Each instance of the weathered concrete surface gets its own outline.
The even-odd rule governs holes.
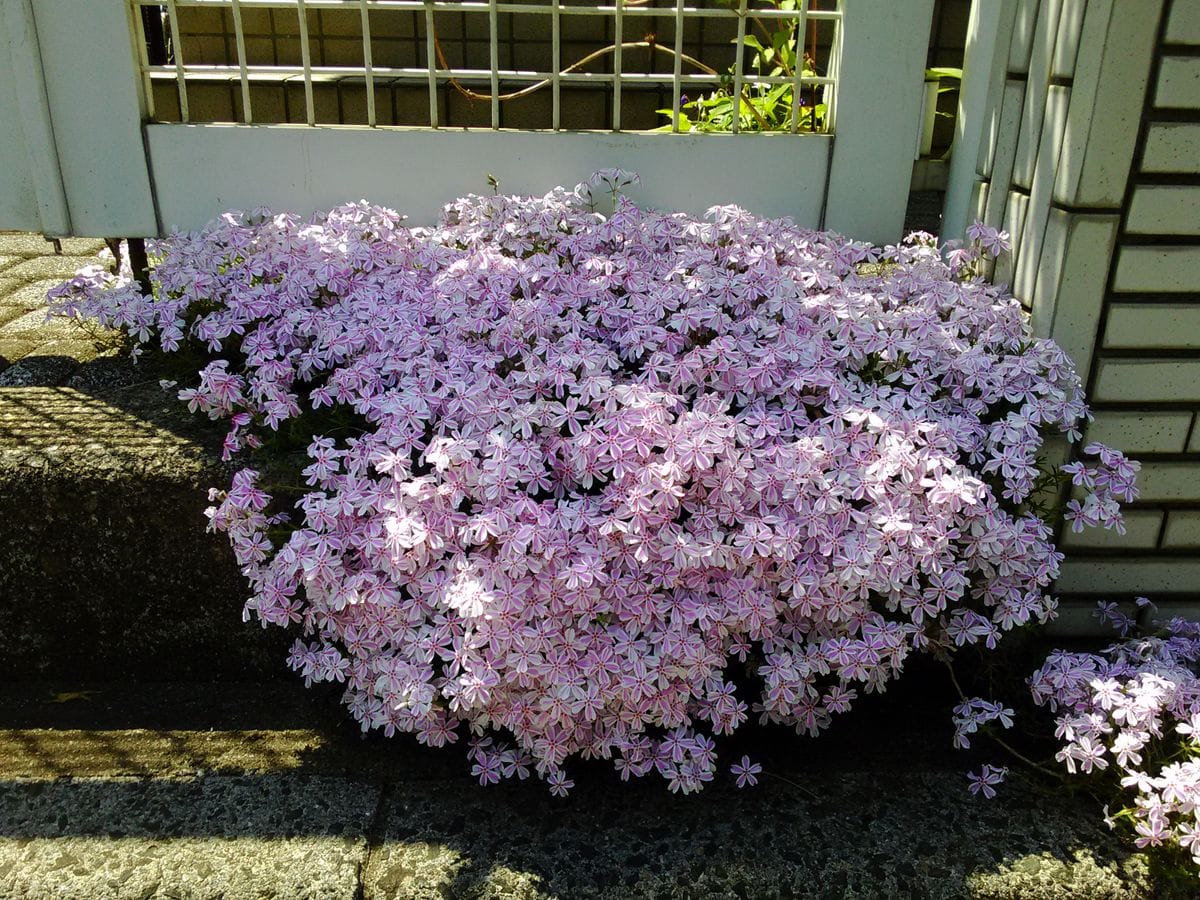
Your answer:
[[[757,789],[741,791],[722,783],[693,798],[669,795],[660,783],[626,785],[585,771],[569,799],[556,800],[534,781],[480,789],[466,779],[414,780],[392,785],[290,774],[139,779],[118,778],[0,782],[0,895],[25,897],[221,896],[226,897],[831,897],[1146,898],[1173,894],[1155,881],[1145,858],[1122,849],[1087,805],[1015,785],[998,804],[967,798],[961,778],[942,773],[891,774],[849,772],[804,779],[817,798],[781,780],[766,779]]]
[[[708,788],[699,796],[681,797],[665,793],[661,784],[619,785],[615,779],[581,781],[567,800],[551,799],[540,784],[514,784],[483,789],[459,782],[434,790],[423,784],[398,784],[391,793],[382,832],[365,870],[365,896],[762,897],[1149,897],[1153,888],[1144,859],[1128,856],[1081,806],[1019,786],[1009,791],[1003,804],[978,803],[965,795],[962,778],[943,773],[889,774],[847,772],[808,777],[786,772],[789,781],[801,777],[808,790],[768,778],[756,789],[740,791],[726,783]]]
[[[230,472],[216,454],[220,432],[194,417],[158,385],[156,376],[123,359],[99,359],[78,368],[63,387],[0,387],[0,575],[0,635],[8,651],[0,659],[0,676],[111,679],[115,677],[163,678],[272,676],[281,671],[288,636],[278,628],[265,632],[240,620],[246,588],[223,536],[204,532],[208,488],[226,486]],[[46,368],[56,357],[29,357],[0,374],[1,380],[35,361]]]
[[[96,339],[106,340],[108,336],[94,328],[86,329],[64,320],[53,324],[45,323],[46,292],[84,266],[102,262],[95,256],[105,243],[96,239],[65,239],[61,242],[64,255],[55,255],[54,245],[39,235],[0,232],[0,385],[7,383],[5,370],[22,360],[48,356],[63,356],[81,362],[97,356]],[[32,367],[39,374],[39,380],[31,382],[29,374],[17,374],[15,383],[63,383],[73,369],[60,363],[48,369],[35,361]],[[58,381],[48,382],[46,377],[57,377]],[[55,341],[58,347],[46,347]],[[71,347],[64,352],[65,343]]]
[[[9,897],[286,897],[354,897],[368,848],[365,834],[378,805],[379,787],[345,780],[279,776],[270,778],[114,779],[0,783],[0,894]]]
[[[61,257],[39,235],[0,233],[0,524],[0,637],[7,650],[0,658],[0,677],[128,678],[265,677],[280,676],[288,636],[278,629],[265,632],[240,620],[246,588],[223,538],[204,532],[208,488],[226,486],[230,471],[218,458],[219,430],[193,417],[157,385],[158,374],[131,363],[113,332],[65,319],[45,320],[45,292],[84,265],[97,263],[102,240],[65,239]]]
[[[295,896],[308,883],[328,897],[886,897],[1126,898],[1192,896],[1152,870],[1149,861],[1103,827],[1099,799],[1014,777],[994,802],[969,797],[963,772],[982,757],[951,751],[945,698],[921,690],[870,699],[816,742],[779,729],[751,729],[737,738],[765,767],[759,787],[738,791],[725,770],[701,795],[673,796],[657,777],[622,784],[608,763],[572,763],[576,786],[567,800],[554,799],[537,779],[482,788],[472,781],[462,745],[435,751],[410,738],[361,737],[355,724],[338,716],[337,691],[307,691],[298,684],[12,684],[0,685],[0,896]],[[273,892],[258,892],[283,866],[290,872]],[[741,746],[721,746],[726,761],[741,755]],[[342,880],[352,862],[357,876]]]

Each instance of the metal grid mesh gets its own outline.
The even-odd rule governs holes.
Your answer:
[[[150,119],[161,121],[206,122],[214,121],[330,123],[368,126],[400,124],[446,127],[644,130],[658,126],[680,131],[680,110],[688,96],[720,90],[734,97],[789,84],[793,107],[775,131],[832,131],[840,40],[841,0],[799,0],[791,5],[758,0],[614,0],[608,5],[569,0],[530,2],[409,0],[131,0]],[[744,39],[766,34],[790,28],[811,64],[765,75]],[[741,103],[727,130],[742,128],[750,104]],[[824,103],[821,118],[810,111]]]

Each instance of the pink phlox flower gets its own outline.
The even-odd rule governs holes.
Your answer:
[[[977,772],[968,773],[969,791],[973,796],[981,793],[985,799],[993,799],[996,795],[995,786],[1003,782],[1007,777],[1009,770],[1005,767],[998,767],[986,764]]]
[[[730,771],[736,778],[737,787],[742,788],[757,785],[758,781],[757,777],[763,770],[760,764],[752,762],[749,756],[744,755],[739,762],[732,764]]]

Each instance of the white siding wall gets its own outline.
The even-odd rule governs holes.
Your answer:
[[[1058,587],[1065,603],[1064,630],[1088,630],[1091,621],[1082,612],[1099,598],[1125,600],[1141,593],[1200,618],[1200,283],[1200,1],[1191,0],[999,0],[1012,6],[1012,35],[1006,68],[973,77],[987,86],[986,118],[996,123],[980,147],[975,172],[956,172],[946,219],[959,230],[976,214],[1013,232],[1015,251],[1001,271],[1030,310],[1036,332],[1056,338],[1075,360],[1087,383],[1096,417],[1084,437],[1117,447],[1142,461],[1141,498],[1129,513],[1127,534],[1062,534],[1068,556]]]

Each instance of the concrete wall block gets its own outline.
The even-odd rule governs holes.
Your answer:
[[[1007,201],[1003,207],[1004,212],[1001,227],[1011,235],[1020,235],[1023,231],[1023,226],[1028,206],[1028,195],[1015,191],[1008,191]],[[1014,245],[1013,251],[1000,257],[996,262],[993,281],[1013,285],[1014,274],[1021,250],[1020,245]],[[1027,307],[1031,297],[1015,294]],[[997,193],[995,185],[991,193]]]
[[[1007,202],[1016,151],[1018,128],[1022,118],[1024,102],[1024,84],[1016,81],[1006,81],[1003,91],[996,143],[989,161],[992,188],[990,189],[985,212],[984,221],[993,227],[1001,227],[1005,220]]]
[[[1155,105],[1161,108],[1184,109],[1200,109],[1200,57],[1164,56],[1161,61],[1158,81],[1155,93]]]
[[[1200,305],[1137,303],[1115,303],[1109,309],[1103,347],[1108,348],[1200,349]]]
[[[1135,188],[1126,224],[1126,231],[1136,234],[1190,235],[1200,236],[1200,187],[1184,185],[1140,185]]]
[[[1149,130],[1141,164],[1142,171],[1149,173],[1167,173],[1200,174],[1200,123],[1160,122],[1152,125]]]
[[[1080,596],[1060,595],[1056,618],[1046,626],[1044,634],[1051,640],[1063,637],[1086,637],[1093,638],[1100,636],[1111,639],[1113,632],[1110,625],[1100,623],[1095,614],[1097,609],[1095,596],[1085,594]],[[1131,598],[1128,603],[1118,604],[1123,607],[1128,606],[1127,614],[1133,615],[1136,608]]]
[[[1032,182],[1043,122],[1043,116],[1048,95],[1048,82],[1056,44],[1063,0],[1044,0],[1040,6],[1025,88],[1024,113],[1018,131],[1017,149],[1013,171],[1013,183],[1024,188],[1029,188]]]
[[[1157,501],[1200,501],[1200,462],[1144,462],[1138,476],[1139,501],[1149,503]]]
[[[12,58],[9,43],[13,36],[8,34],[4,18],[0,14],[0,120],[6,124],[0,131],[0,157],[5,167],[5,176],[0,179],[0,229],[40,230],[43,225],[34,182],[35,171],[31,166],[28,145],[20,123],[21,112],[18,63]],[[31,48],[25,46],[25,52],[32,57]],[[51,137],[48,126],[46,132],[47,138]],[[57,192],[61,198],[61,183]],[[65,213],[65,199],[61,205]],[[53,176],[57,177],[57,165]],[[16,16],[15,10],[9,15]]]
[[[1039,19],[1040,0],[1018,0],[1008,59],[1008,70],[1015,73],[1025,73],[1029,70],[1030,56]]]
[[[1061,210],[1049,209],[1036,277],[1029,304],[1033,333],[1040,335],[1049,335],[1053,322],[1054,311],[1062,281],[1062,272],[1066,258],[1066,250],[1073,217]]]
[[[1108,593],[1119,594],[1194,593],[1200,585],[1200,558],[1169,558],[1148,556],[1111,559],[1081,557],[1069,558],[1063,563],[1056,589],[1062,594]]]
[[[1200,603],[1195,600],[1181,599],[1179,600],[1156,600],[1155,604],[1156,608],[1153,617],[1156,620],[1164,622],[1174,618],[1180,618],[1190,621],[1200,621]]]
[[[1051,64],[1050,75],[1055,78],[1069,78],[1073,76],[1080,43],[1085,10],[1088,5],[1087,0],[1064,0]]]
[[[846,65],[839,74],[836,137],[828,174],[824,227],[860,239],[880,243],[896,241],[901,235],[905,204],[912,176],[911,153],[917,139],[929,26],[932,20],[933,0],[893,0],[886,4],[846,5],[841,34],[842,47],[847,59],[859,59],[862,65]]]
[[[1056,202],[1074,206],[1095,206],[1115,208],[1121,205],[1135,148],[1163,4],[1161,0],[1096,0],[1087,4],[1074,73],[1072,101],[1054,193]]]
[[[1183,0],[1174,4],[1171,13],[1166,32],[1166,43],[1183,44],[1200,45],[1200,4],[1193,0]]]
[[[1172,549],[1200,548],[1200,510],[1171,510],[1167,515],[1167,522],[1163,540],[1163,547]]]
[[[1033,300],[1036,333],[1053,337],[1074,361],[1080,372],[1089,371],[1102,309],[1110,262],[1118,227],[1118,216],[1072,214],[1051,208]]]
[[[46,90],[73,233],[82,236],[154,236],[158,229],[141,127],[144,111],[129,25],[130,7],[119,0],[95,0],[89,3],[33,4],[42,59]]]
[[[189,177],[160,182],[157,195],[166,227],[196,228],[251,195],[267,207],[291,209],[302,214],[343,202],[345,197],[384,197],[419,225],[436,221],[443,204],[462,192],[463,172],[475,171],[484,159],[508,192],[544,192],[547,184],[571,184],[582,173],[621,164],[641,174],[644,184],[629,195],[637,203],[697,213],[729,198],[717,196],[728,170],[730,151],[723,141],[707,135],[673,135],[671,155],[662,153],[663,135],[636,134],[534,133],[513,131],[409,130],[271,126],[248,128],[201,125],[150,124],[145,130],[155,171],[189,172]],[[811,228],[819,221],[823,180],[832,138],[814,134],[799,140],[736,140],[745,171],[739,186],[741,203],[759,215],[791,217]],[[688,170],[691,178],[672,177]],[[754,174],[762,177],[756,190]],[[911,160],[903,160],[911,173]]]
[[[972,190],[972,194],[968,210],[969,219],[973,222],[984,220],[986,205],[990,189],[990,184],[987,180],[977,181]]]
[[[1086,427],[1086,442],[1098,442],[1136,457],[1143,453],[1176,453],[1184,451],[1193,414],[1185,410],[1166,411],[1096,411],[1094,420]]]
[[[1030,300],[1036,311],[1037,305],[1035,290],[1050,211],[1050,201],[1061,148],[1071,89],[1065,86],[1051,85],[1048,90],[1037,154],[1032,180],[1028,211],[1020,238],[1020,255],[1013,281],[1015,293]]]
[[[1188,246],[1125,246],[1120,248],[1113,290],[1120,292],[1192,292],[1200,290],[1200,247]]]
[[[1161,510],[1139,510],[1125,511],[1124,517],[1126,530],[1124,536],[1113,529],[1087,528],[1077,534],[1069,528],[1065,531],[1060,545],[1067,550],[1075,548],[1136,549],[1151,550],[1156,547],[1164,516]],[[1196,533],[1200,537],[1200,527]]]
[[[1118,401],[1157,402],[1200,402],[1200,360],[1122,359],[1105,359],[1100,362],[1095,392],[1092,399],[1096,402]]]

